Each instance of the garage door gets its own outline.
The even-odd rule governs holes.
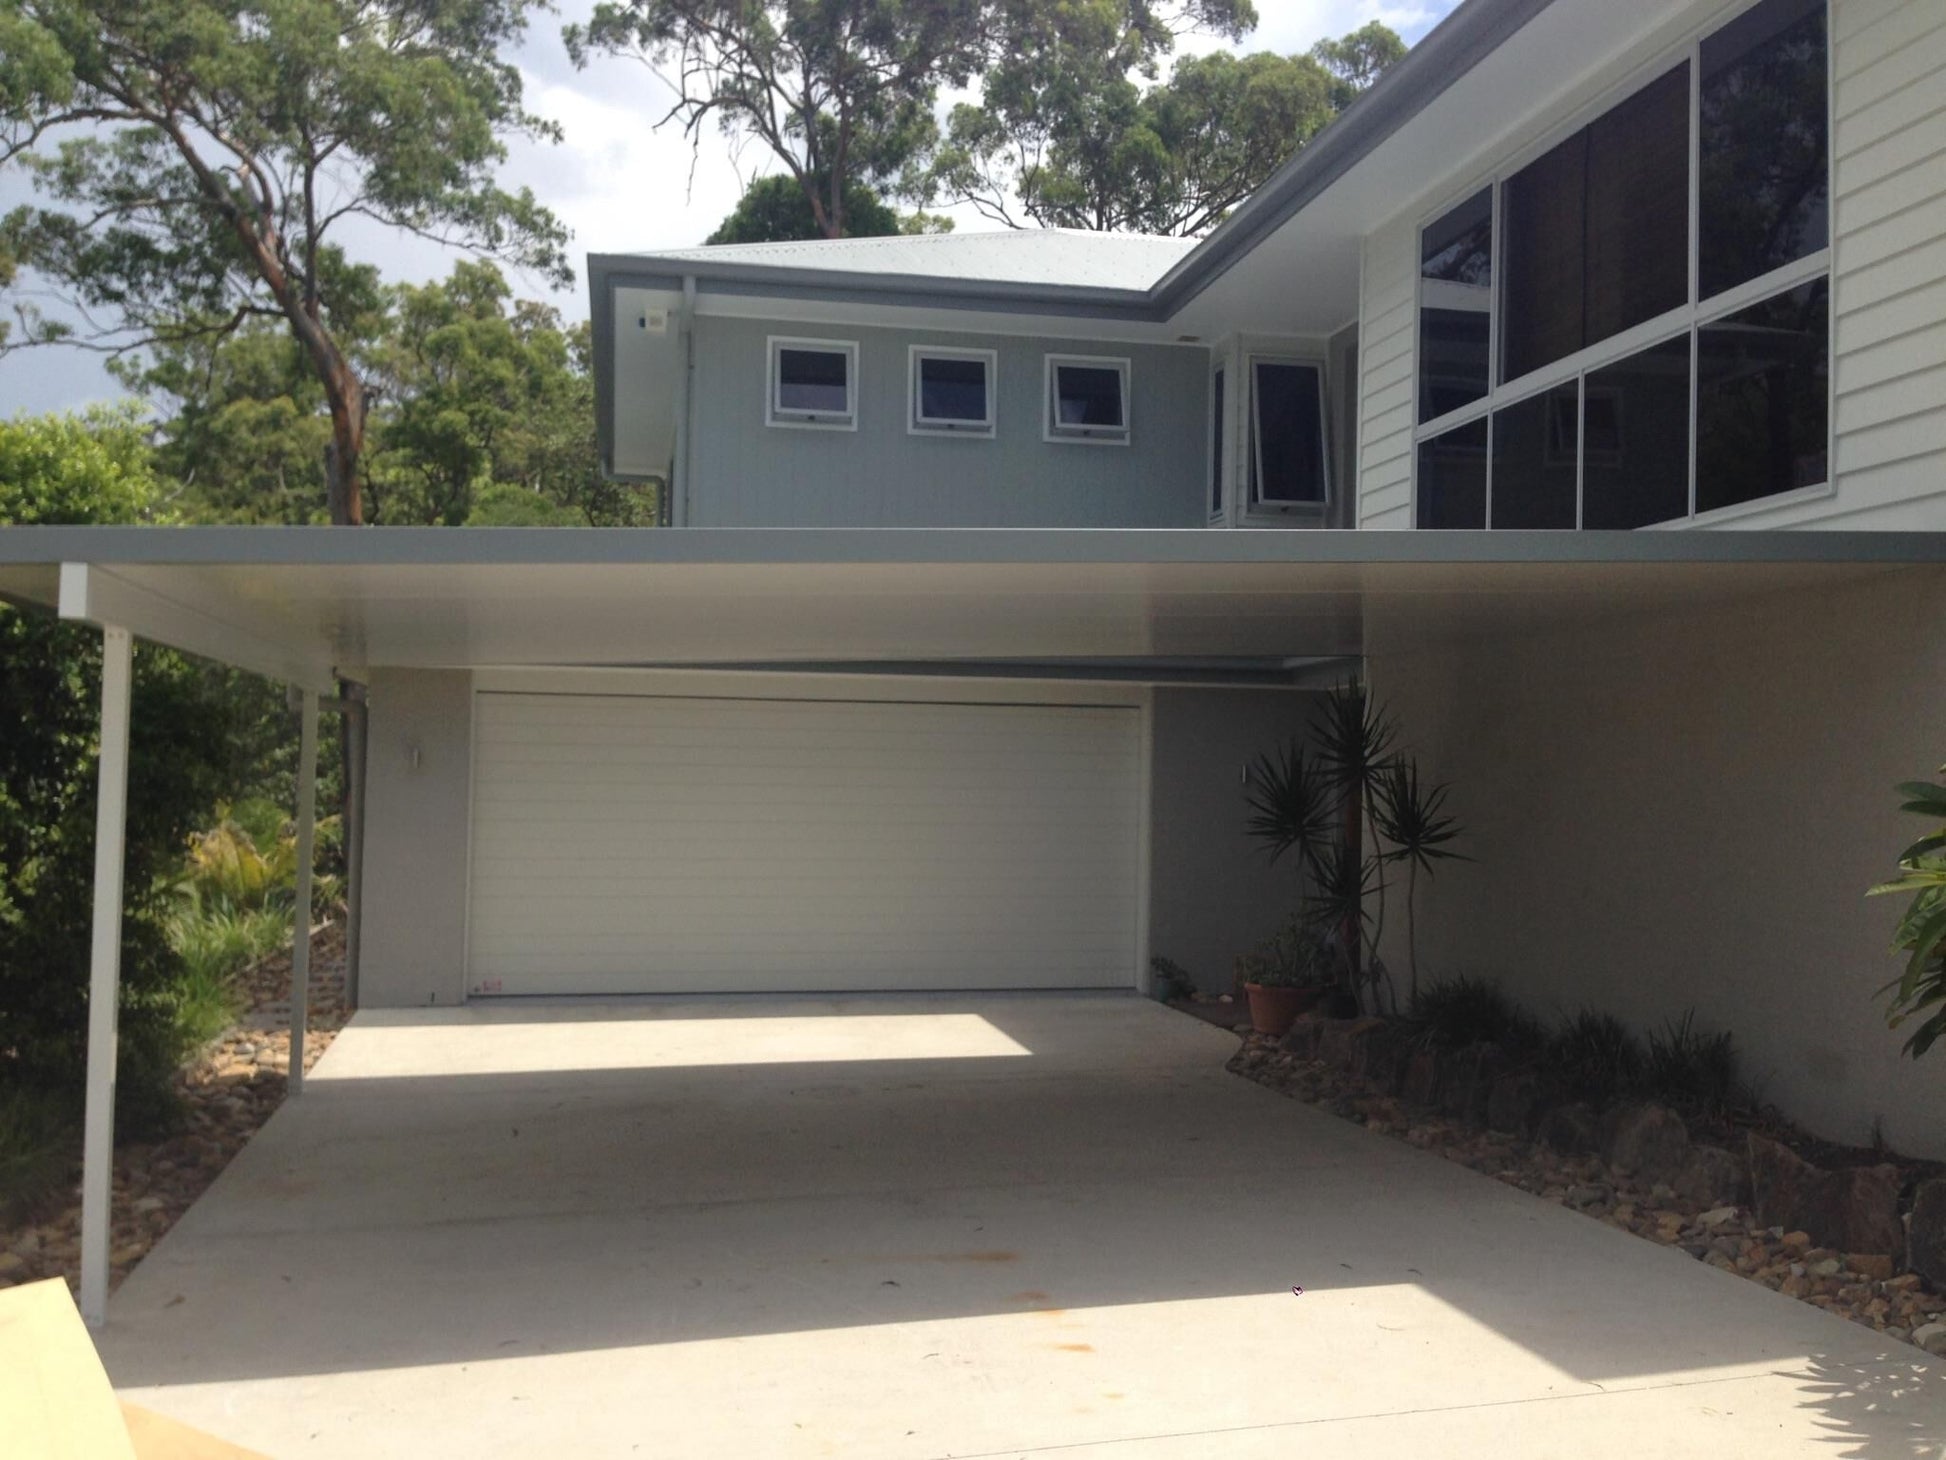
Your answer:
[[[1140,802],[1139,714],[1133,707],[847,702],[482,693],[476,698],[468,986],[476,994],[1128,987],[1135,981]]]

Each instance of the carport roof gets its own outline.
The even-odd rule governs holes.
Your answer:
[[[316,688],[379,667],[922,665],[1105,662],[1294,662],[1361,654],[1374,615],[1414,637],[1514,631],[1621,609],[1681,606],[1770,591],[1809,590],[1876,573],[1946,563],[1946,533],[1458,533],[1452,532],[961,529],[533,529],[28,527],[0,530],[0,595]]]

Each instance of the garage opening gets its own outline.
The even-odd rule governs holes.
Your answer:
[[[1124,988],[1137,984],[1142,798],[1141,710],[1137,706],[933,703],[481,691],[476,695],[467,986],[473,996],[655,993]]]

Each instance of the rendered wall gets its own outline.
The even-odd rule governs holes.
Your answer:
[[[1230,991],[1235,957],[1277,929],[1298,908],[1294,870],[1287,862],[1272,867],[1260,847],[1245,835],[1246,803],[1241,771],[1250,760],[1303,728],[1310,697],[1293,691],[1157,689],[1154,696],[1150,951],[1184,966],[1206,992]]]
[[[1701,1023],[1734,1031],[1750,1073],[1773,1102],[1823,1136],[1862,1143],[1878,1116],[1891,1143],[1910,1153],[1946,1158],[1946,1055],[1913,1065],[1885,1024],[1876,992],[1899,968],[1888,950],[1898,907],[1863,895],[1922,826],[1897,810],[1894,783],[1929,776],[1946,756],[1946,573],[1902,569],[1833,591],[1737,600],[1677,617],[1643,616],[1518,638],[1406,648],[1384,622],[1370,624],[1371,675],[1435,777],[1450,781],[1475,864],[1449,864],[1421,897],[1419,935],[1421,976],[1466,973],[1494,978],[1546,1013],[1602,1008],[1646,1028],[1694,1006]],[[1391,942],[1387,962],[1405,969],[1403,943]]]
[[[369,764],[360,1003],[371,1008],[463,1003],[470,779],[471,675],[465,671],[378,670],[369,681]]]
[[[687,524],[702,526],[1202,526],[1205,520],[1208,352],[1205,348],[945,333],[704,317],[696,321]],[[764,420],[769,335],[856,340],[860,347],[857,431],[774,428]],[[998,351],[997,433],[993,439],[912,435],[907,428],[909,346],[917,342]],[[1050,353],[1130,357],[1132,364],[1129,446],[1044,442],[1044,357]]]

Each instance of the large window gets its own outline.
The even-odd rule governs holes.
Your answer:
[[[772,337],[768,343],[767,421],[769,425],[851,430],[856,428],[857,345],[853,342]]]
[[[1047,440],[1126,445],[1130,438],[1128,403],[1130,361],[1121,358],[1050,355],[1046,357],[1047,418],[1044,435]]]
[[[991,350],[914,346],[910,350],[910,394],[909,429],[916,434],[933,434],[990,437],[995,433],[994,397],[998,355]]]
[[[1251,406],[1248,504],[1256,510],[1283,511],[1323,506],[1328,498],[1323,425],[1323,370],[1315,363],[1254,358],[1251,362]]]
[[[1426,224],[1421,236],[1417,515],[1420,526],[1638,528],[1741,507],[1828,481],[1828,117],[1825,0],[1760,0],[1599,116]]]

